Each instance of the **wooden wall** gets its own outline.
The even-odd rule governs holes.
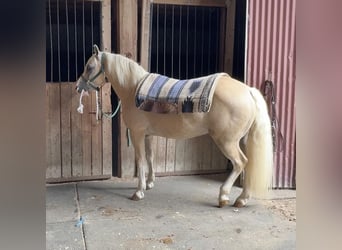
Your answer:
[[[55,182],[106,178],[110,178],[112,171],[112,132],[111,121],[104,118],[100,121],[95,120],[95,93],[83,99],[84,109],[83,116],[77,112],[79,101],[79,94],[75,93],[75,83],[46,83],[46,143],[47,167],[46,174],[47,182]],[[149,13],[149,0],[142,0],[142,6],[141,27],[138,26],[138,0],[120,0],[114,1],[102,0],[102,40],[101,49],[111,52],[111,19],[116,18],[117,29],[116,40],[118,53],[129,55],[135,60],[140,60],[141,65],[148,69],[149,55],[148,51],[150,18]],[[155,137],[154,147],[155,157],[154,162],[157,175],[169,175],[220,172],[227,171],[227,161],[208,135],[187,140],[177,140]],[[121,113],[118,118],[119,130],[119,148],[118,152],[119,164],[119,177],[131,177],[135,175],[134,148],[127,146],[126,127],[121,118]],[[103,108],[104,112],[111,112],[110,94],[111,89],[108,83],[103,88],[101,94]],[[212,1],[200,0],[198,1],[176,1],[180,4],[195,4],[210,5],[210,2],[220,6],[227,6],[227,13],[231,12],[229,6],[232,1]],[[231,53],[231,44],[227,44],[224,62],[224,69],[229,72]],[[115,1],[118,16],[111,17],[111,5]],[[227,32],[231,32],[228,28]]]
[[[112,142],[111,121],[104,118],[101,120],[97,121],[95,116],[96,112],[96,104],[94,91],[91,95],[83,97],[84,110],[84,114],[80,114],[76,111],[79,104],[79,95],[75,90],[75,83],[48,83],[46,86],[46,155],[47,165],[46,174],[47,182],[56,182],[77,180],[84,179],[89,179],[110,178],[112,171]],[[100,93],[103,112],[111,112],[110,93],[110,84],[105,84]]]
[[[80,94],[75,91],[75,83],[62,82],[64,83],[46,83],[46,163],[47,161],[46,176],[47,182],[58,182],[80,180],[110,178],[112,175],[112,121],[105,118],[101,120],[97,121],[95,116],[96,112],[96,107],[95,92],[90,93],[90,96],[83,97],[84,110],[84,114],[79,114],[77,110]],[[105,51],[111,52],[111,0],[101,0],[101,13],[102,18],[101,25],[101,42],[100,47]],[[111,112],[111,88],[110,84],[106,84],[101,88],[100,97],[103,112]],[[66,32],[62,30],[58,32]]]

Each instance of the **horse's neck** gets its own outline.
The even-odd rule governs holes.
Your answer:
[[[106,74],[110,81],[116,93],[120,99],[123,99],[135,92],[136,87],[137,85],[147,72],[139,65],[133,61],[120,55],[106,53],[107,63],[107,70]]]

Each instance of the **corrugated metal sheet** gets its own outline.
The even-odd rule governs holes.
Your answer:
[[[279,125],[279,129],[283,136],[283,146],[282,150],[278,149],[275,155],[275,168],[273,182],[274,188],[295,188],[296,184],[295,145],[295,20],[296,0],[249,0],[248,5],[248,13],[247,70],[246,74],[247,84],[256,87],[260,89],[265,81],[269,80],[274,83],[276,94],[276,108]]]

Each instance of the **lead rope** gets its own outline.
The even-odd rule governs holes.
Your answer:
[[[108,119],[112,119],[117,114],[120,109],[121,105],[121,100],[119,100],[118,104],[114,112],[113,113],[109,115],[109,114],[104,113],[101,111],[102,116],[106,117]],[[100,102],[98,96],[98,91],[96,91],[96,101],[97,105],[96,116],[97,118],[100,111]],[[129,147],[131,144],[131,140],[130,131],[128,127],[126,130],[127,147]]]
[[[84,90],[82,89],[79,100],[79,108],[78,106],[77,111],[81,114],[83,114],[83,110],[84,106],[82,103],[82,99],[84,94]]]
[[[264,81],[263,91],[264,95],[268,103],[270,102],[269,112],[270,114],[272,131],[273,147],[274,152],[282,152],[284,147],[284,139],[282,134],[278,125],[279,123],[276,112],[276,101],[275,90],[273,82],[269,80]]]
[[[102,113],[101,104],[100,105],[99,94],[97,90],[96,92],[96,119],[99,120],[100,120],[100,114],[101,112],[102,116],[106,117],[107,119],[111,119],[116,116],[116,115],[119,111],[121,106],[121,101],[119,100],[118,104],[115,110],[112,114]],[[79,106],[77,109],[77,111],[81,114],[83,114],[83,110],[84,106],[82,103],[82,99],[84,95],[85,92],[86,91],[82,90],[80,95],[79,102]]]
[[[114,112],[110,114],[104,113],[102,111],[100,102],[98,94],[99,91],[96,91],[96,117],[99,118],[101,117],[99,115],[101,112],[102,116],[103,116],[107,118],[108,119],[112,119],[117,114],[120,109],[121,105],[121,100],[119,100],[118,104]],[[99,120],[98,118],[97,120]]]
[[[100,110],[100,105],[99,96],[98,95],[99,91],[96,91],[96,120],[100,120],[99,114]]]

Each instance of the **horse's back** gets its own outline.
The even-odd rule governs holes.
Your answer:
[[[250,102],[251,98],[250,91],[250,87],[247,85],[227,75],[223,76],[221,76],[218,80],[214,95],[214,98],[233,104],[246,103]]]

